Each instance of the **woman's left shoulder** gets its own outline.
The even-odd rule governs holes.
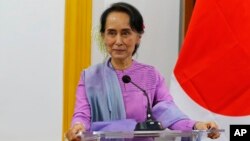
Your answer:
[[[135,65],[137,69],[143,69],[154,72],[158,74],[160,72],[156,69],[157,68],[152,65],[142,63],[138,62],[135,62]]]
[[[152,65],[142,63],[138,62],[135,62],[134,69],[136,69],[136,70],[141,72],[141,73],[145,72],[148,76],[149,75],[156,77],[160,77],[161,75],[159,71],[158,72],[157,68]]]
[[[156,71],[155,67],[151,65],[139,62],[135,61],[134,62],[135,68],[140,69],[138,68],[143,69],[147,69]]]

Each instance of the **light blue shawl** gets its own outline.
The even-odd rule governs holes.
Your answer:
[[[125,119],[126,117],[123,99],[117,76],[115,71],[112,67],[108,60],[104,63],[98,64],[91,67],[85,70],[84,73],[85,88],[87,93],[87,97],[91,107],[91,120],[92,122],[101,121],[108,121]]]

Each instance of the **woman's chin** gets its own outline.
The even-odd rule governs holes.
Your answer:
[[[123,60],[127,59],[127,56],[122,55],[118,54],[113,55],[111,56],[113,60],[114,59],[119,60]]]

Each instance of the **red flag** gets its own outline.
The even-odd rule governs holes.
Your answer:
[[[250,115],[250,106],[248,102],[250,102],[250,0],[196,0],[196,2],[194,10],[180,55],[174,70],[175,77],[184,90],[192,99],[203,107],[211,111],[222,115],[237,116]]]

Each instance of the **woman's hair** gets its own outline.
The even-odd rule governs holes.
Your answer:
[[[133,30],[139,33],[139,34],[143,34],[144,32],[144,27],[143,18],[139,11],[133,6],[129,4],[122,2],[118,2],[113,4],[107,9],[102,13],[100,20],[101,28],[100,27],[100,32],[103,33],[105,32],[106,21],[109,14],[113,12],[122,12],[126,13],[129,17],[130,26],[132,29]],[[135,50],[134,50],[132,55],[134,55],[136,52],[139,46],[139,44],[138,43],[135,47]]]

